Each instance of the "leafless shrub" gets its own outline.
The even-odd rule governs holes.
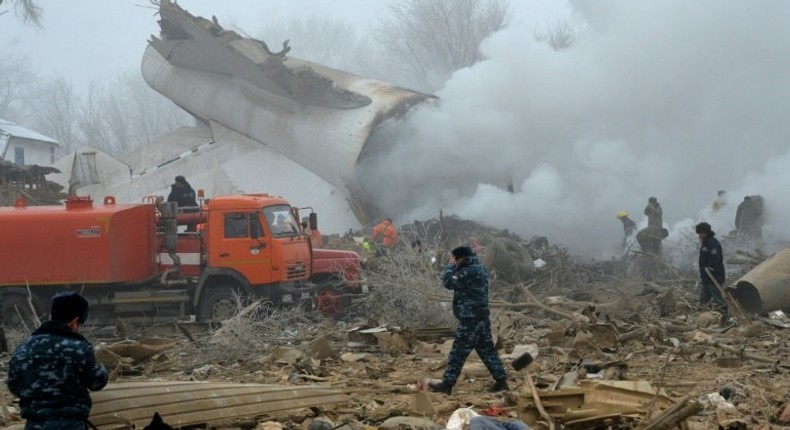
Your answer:
[[[433,264],[429,253],[416,253],[408,250],[391,253],[371,260],[365,273],[365,279],[372,292],[359,303],[362,313],[377,318],[379,322],[395,325],[405,328],[430,328],[447,327],[455,325],[451,310],[452,293],[441,286],[439,275],[441,268]]]
[[[13,351],[24,341],[30,336],[30,332],[21,326],[17,328],[5,328],[5,335],[8,348],[9,351]]]
[[[33,0],[11,0],[10,2],[13,7],[16,14],[19,17],[26,23],[35,25],[40,27],[43,16],[43,9],[39,6],[37,1]],[[4,14],[8,11],[0,10],[0,15]],[[0,7],[3,5],[4,1],[0,0]]]
[[[454,71],[471,65],[483,59],[478,47],[485,38],[506,26],[509,20],[509,2],[502,0],[407,0],[393,3],[389,20],[383,21],[373,34],[386,55],[382,56],[389,74],[396,74],[392,78],[409,86],[426,91],[433,91],[441,87]]]
[[[568,18],[559,18],[559,17],[544,27],[535,30],[535,39],[540,42],[545,42],[555,50],[558,51],[566,49],[572,46],[578,38],[579,32],[579,26]]]
[[[304,340],[314,337],[320,321],[316,315],[300,307],[275,307],[271,303],[256,301],[247,297],[236,296],[236,303],[238,315],[225,321],[211,335],[188,346],[193,351],[187,351],[196,363],[223,363],[243,361],[247,358],[256,358],[277,345],[297,344]]]

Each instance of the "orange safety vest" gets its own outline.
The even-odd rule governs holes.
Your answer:
[[[310,234],[309,239],[313,248],[320,248],[323,244],[323,236],[318,229],[310,231]]]
[[[373,240],[381,242],[384,246],[389,247],[394,246],[397,242],[398,238],[398,234],[396,229],[389,221],[383,221],[375,226],[372,232],[372,236]]]

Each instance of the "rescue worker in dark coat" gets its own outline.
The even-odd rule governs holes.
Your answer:
[[[16,349],[9,363],[7,386],[20,400],[21,416],[27,420],[25,430],[85,429],[92,405],[89,391],[101,390],[108,383],[108,374],[104,365],[96,365],[93,346],[77,332],[87,318],[90,304],[86,298],[74,292],[57,293],[52,300],[50,321],[44,323]]]
[[[656,197],[649,197],[648,204],[645,209],[644,213],[648,218],[648,227],[652,227],[663,228],[663,211],[660,204],[658,202]]]
[[[176,202],[179,208],[188,207],[197,207],[196,194],[193,188],[186,180],[184,176],[179,175],[175,177],[175,182],[171,185],[171,189],[166,202]]]
[[[617,213],[617,217],[622,223],[624,231],[624,236],[621,245],[622,250],[627,250],[629,246],[629,242],[633,244],[634,236],[637,230],[637,225],[634,221],[629,218],[629,213],[625,211],[621,211]]]
[[[466,359],[474,348],[496,382],[489,389],[490,393],[509,390],[506,373],[495,347],[492,336],[488,302],[489,286],[488,273],[469,246],[454,248],[451,260],[442,273],[442,278],[445,288],[453,290],[453,314],[458,320],[454,341],[449,355],[448,366],[440,382],[432,382],[427,385],[432,391],[450,394],[460,374]]]
[[[710,226],[707,222],[702,222],[696,225],[695,230],[700,240],[700,249],[698,262],[701,279],[700,303],[704,305],[708,303],[712,300],[716,306],[720,308],[725,315],[727,314],[727,306],[721,292],[712,279],[715,279],[722,287],[726,279],[723,261],[723,251],[721,246]],[[711,271],[711,276],[706,272]]]
[[[762,236],[762,222],[761,224],[762,211],[758,202],[750,196],[745,196],[743,201],[738,205],[736,213],[735,224],[738,236],[742,239],[749,241],[754,241],[759,240]]]

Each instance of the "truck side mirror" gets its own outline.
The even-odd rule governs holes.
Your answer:
[[[313,212],[312,211],[309,215],[309,226],[312,232],[318,229],[317,224],[317,213]]]

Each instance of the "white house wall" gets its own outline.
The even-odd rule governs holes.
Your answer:
[[[22,148],[24,151],[24,165],[30,165],[51,166],[53,163],[52,156],[52,149],[54,145],[48,144],[43,142],[33,141],[11,137],[6,146],[6,150],[3,158],[8,161],[15,162],[15,154],[16,148]]]

